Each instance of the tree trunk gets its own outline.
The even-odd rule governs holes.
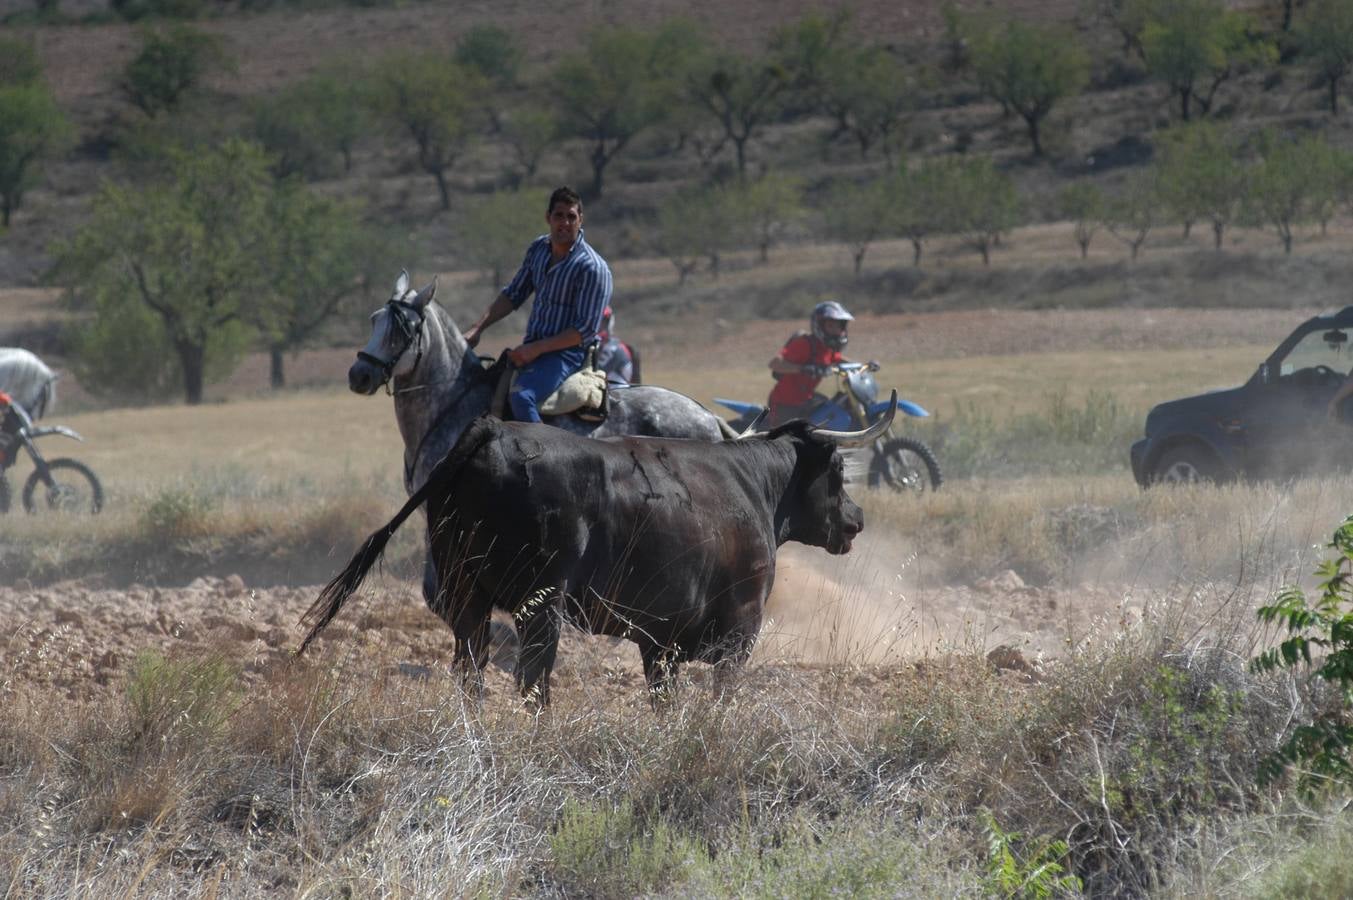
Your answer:
[[[1181,105],[1181,118],[1186,122],[1190,120],[1190,101],[1192,93],[1191,88],[1180,88],[1179,94]]]
[[[1331,77],[1329,80],[1328,89],[1329,103],[1332,116],[1337,116],[1339,111],[1338,106],[1338,87],[1339,77]]]
[[[913,266],[919,269],[921,261],[923,245],[921,239],[912,237],[911,241],[913,248]]]
[[[185,402],[190,405],[200,405],[203,399],[205,364],[205,347],[184,342],[177,347],[184,380]]]
[[[1186,219],[1183,223],[1183,238],[1187,241],[1191,235],[1191,230],[1193,223],[1193,219]]]
[[[590,156],[590,160],[593,172],[593,176],[588,198],[588,202],[595,202],[602,197],[604,182],[604,172],[608,162],[608,158],[603,142],[598,141]]]
[[[745,183],[746,163],[746,156],[745,147],[748,137],[745,136],[740,139],[734,137],[736,159],[739,181]]]
[[[1218,251],[1222,250],[1223,236],[1225,228],[1225,224],[1221,222],[1213,221],[1214,243],[1214,249]]]
[[[444,169],[438,168],[433,171],[433,175],[436,181],[440,196],[442,210],[450,210],[451,206],[449,188],[445,175]]]
[[[285,387],[284,358],[284,348],[277,345],[270,347],[270,387],[276,391]]]
[[[856,250],[853,254],[854,270],[854,274],[857,279],[860,276],[864,257],[867,250],[867,245]]]
[[[1028,129],[1028,133],[1032,143],[1033,155],[1040,158],[1044,155],[1040,136],[1039,117],[1030,115],[1025,117]]]
[[[1088,248],[1090,241],[1088,240],[1079,240],[1078,243],[1080,247],[1080,256],[1083,260],[1088,258]]]

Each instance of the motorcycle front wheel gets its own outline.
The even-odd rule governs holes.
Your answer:
[[[51,480],[50,486],[45,482],[38,471],[34,471],[26,481],[22,496],[24,508],[29,514],[44,511],[64,513],[97,514],[103,506],[103,492],[99,480],[88,467],[72,459],[61,458],[48,461],[47,467]]]
[[[875,453],[870,466],[868,485],[872,488],[888,486],[898,491],[922,493],[927,490],[936,490],[941,486],[943,478],[939,464],[932,450],[921,441],[909,438],[895,438],[885,443],[881,452]]]

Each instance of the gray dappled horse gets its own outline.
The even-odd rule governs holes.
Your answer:
[[[372,335],[347,374],[352,392],[371,396],[383,385],[390,385],[397,423],[404,443],[404,485],[410,496],[423,485],[431,471],[475,418],[489,411],[498,372],[490,372],[470,348],[448,313],[434,302],[436,281],[414,292],[407,271],[402,271],[386,304],[371,315]],[[578,434],[600,438],[624,435],[658,436],[718,441],[735,435],[722,419],[684,395],[652,385],[611,386],[606,419],[601,422],[586,421],[567,414],[548,420],[552,424]],[[435,611],[436,576],[429,558],[425,566],[423,588],[425,599]]]

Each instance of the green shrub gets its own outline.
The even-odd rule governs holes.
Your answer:
[[[977,893],[944,869],[941,861],[928,864],[923,843],[894,826],[877,822],[856,811],[829,823],[804,819],[796,822],[783,834],[743,835],[739,841],[694,864],[688,890],[672,892],[680,896],[762,898],[807,897],[892,898],[902,896],[954,896]]]
[[[1260,769],[1261,781],[1278,780],[1290,768],[1297,769],[1297,785],[1307,793],[1331,782],[1353,781],[1353,764],[1348,755],[1353,736],[1353,609],[1353,516],[1347,517],[1336,531],[1327,547],[1337,552],[1318,566],[1320,597],[1312,602],[1299,587],[1289,587],[1279,592],[1273,603],[1257,610],[1261,622],[1282,624],[1290,637],[1254,658],[1252,665],[1260,673],[1299,668],[1310,670],[1311,678],[1335,688],[1337,700],[1313,711],[1310,721],[1297,726],[1279,749],[1265,758]]]
[[[987,842],[987,886],[994,896],[1005,898],[1032,898],[1038,900],[1058,896],[1078,895],[1082,888],[1081,880],[1073,875],[1065,875],[1062,862],[1068,855],[1068,844],[1062,840],[1040,839],[1032,842],[1020,852],[1021,834],[1003,831],[990,810],[982,810]]]
[[[588,896],[626,898],[671,885],[688,865],[708,863],[708,854],[700,843],[682,834],[661,821],[645,823],[628,800],[615,807],[602,804],[586,804],[571,800],[566,801],[560,821],[550,839],[558,878],[573,892],[580,892]]]
[[[210,534],[213,529],[212,515],[216,512],[217,505],[213,499],[202,494],[179,488],[170,487],[162,490],[150,500],[140,514],[139,526],[144,539],[155,544],[173,543]]]
[[[126,682],[126,693],[133,733],[146,744],[157,740],[210,738],[218,734],[243,701],[236,666],[218,657],[171,660],[153,650],[147,650],[138,655],[129,669]]]

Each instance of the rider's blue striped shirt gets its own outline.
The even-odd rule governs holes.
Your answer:
[[[524,341],[529,342],[551,337],[572,326],[581,334],[583,346],[597,340],[603,311],[610,301],[612,290],[612,276],[608,264],[584,239],[581,232],[567,256],[552,266],[550,238],[544,234],[532,242],[516,275],[503,291],[515,308],[519,308],[534,291],[536,296],[527,325]]]

